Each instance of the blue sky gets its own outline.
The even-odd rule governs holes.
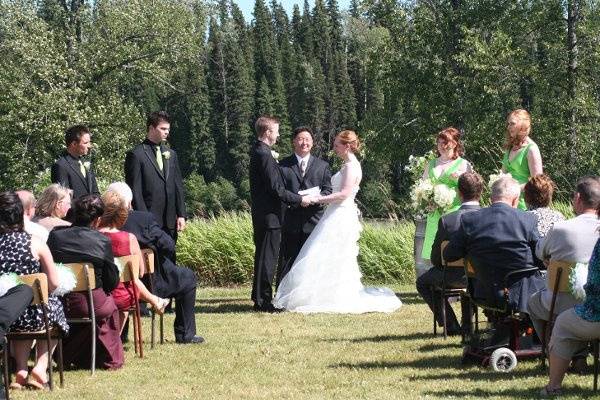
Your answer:
[[[247,22],[249,22],[253,19],[252,14],[254,6],[255,0],[233,0],[241,9]],[[277,0],[282,4],[286,10],[289,18],[291,18],[293,7],[294,4],[298,4],[301,11],[302,11],[304,0]],[[338,5],[341,10],[347,10],[350,4],[350,0],[338,0]],[[314,0],[308,0],[312,10],[314,4]],[[266,0],[266,4],[270,4],[270,0]]]

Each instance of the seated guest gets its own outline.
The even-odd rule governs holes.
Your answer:
[[[11,288],[0,297],[0,343],[4,343],[5,336],[9,328],[24,312],[31,302],[33,297],[33,291],[29,286],[21,284]],[[2,383],[0,381],[0,399],[5,399],[5,389]]]
[[[177,343],[201,343],[205,340],[196,334],[196,328],[194,310],[196,295],[197,278],[191,269],[176,265],[171,261],[175,251],[175,241],[161,229],[151,213],[142,211],[131,210],[132,190],[123,182],[118,182],[110,185],[108,190],[119,194],[128,204],[129,213],[123,229],[134,234],[142,247],[153,247],[158,253],[158,259],[156,263],[155,278],[155,290],[158,295],[168,298],[172,297],[176,299],[176,315],[174,323],[175,338]]]
[[[36,205],[35,216],[34,221],[50,231],[57,226],[67,226],[71,225],[70,222],[64,220],[71,206],[71,191],[59,184],[52,184],[43,191]]]
[[[20,190],[16,192],[19,197],[22,203],[24,211],[24,230],[31,235],[39,238],[42,242],[46,243],[48,236],[48,230],[39,224],[31,221],[35,214],[36,203],[34,195],[30,192],[25,190]]]
[[[479,174],[471,172],[466,172],[458,178],[458,194],[462,204],[458,210],[443,216],[439,221],[436,235],[432,246],[431,259],[433,267],[418,278],[416,282],[417,290],[433,312],[440,326],[442,325],[442,313],[441,306],[439,301],[434,302],[434,292],[431,287],[441,287],[443,275],[443,266],[441,254],[441,245],[443,241],[448,241],[451,235],[459,229],[461,216],[466,213],[480,210],[479,200],[483,189],[483,181]],[[466,288],[466,281],[464,269],[448,268],[445,274],[446,287],[453,288]],[[449,335],[460,334],[460,327],[453,310],[446,299],[444,299],[447,319],[447,331]],[[470,320],[470,311],[466,308],[463,312],[463,320],[466,322]]]
[[[574,355],[584,352],[588,345],[588,341],[600,338],[600,240],[597,240],[589,261],[587,281],[585,288],[586,297],[583,303],[570,308],[560,314],[555,323],[549,345],[549,382],[540,393],[544,396],[560,395],[562,382],[571,360]],[[600,206],[597,211],[600,218]]]
[[[565,220],[565,217],[559,212],[550,208],[552,202],[552,198],[555,187],[554,183],[546,174],[540,174],[530,178],[524,188],[524,199],[528,209],[532,213],[537,216],[537,227],[540,238],[543,238],[554,223]]]
[[[478,273],[474,296],[485,299],[490,305],[502,305],[504,283],[508,273],[525,268],[534,268],[533,250],[539,238],[536,226],[537,222],[534,215],[517,209],[520,193],[520,187],[517,181],[510,177],[503,177],[494,182],[491,191],[491,206],[472,213],[467,213],[462,215],[459,229],[452,237],[443,254],[446,260],[451,261],[466,258],[472,262]],[[531,294],[545,286],[539,270],[515,276],[506,283],[509,289],[509,306],[515,311],[527,312],[527,301]]]
[[[75,200],[73,211],[73,227],[58,227],[51,231],[48,240],[48,245],[56,261],[66,263],[89,262],[93,265],[97,289],[92,290],[96,320],[97,366],[108,369],[118,369],[124,364],[124,355],[119,333],[119,314],[111,293],[119,281],[119,271],[115,264],[110,240],[93,228],[97,226],[104,209],[101,199],[95,195],[87,195]],[[71,333],[64,340],[64,360],[67,365],[73,364],[81,368],[89,368],[91,358],[91,330],[88,325],[76,324],[71,329]],[[64,300],[67,316],[72,318],[89,317],[86,292],[71,292],[65,296]]]
[[[50,293],[58,286],[58,273],[48,246],[37,238],[30,235],[23,230],[23,210],[21,200],[14,192],[1,192],[0,197],[0,274],[13,273],[24,275],[44,272],[48,277],[48,289]],[[11,388],[21,388],[26,385],[35,389],[44,389],[47,385],[47,376],[46,372],[50,358],[57,344],[56,340],[51,340],[51,349],[47,348],[46,340],[37,342],[37,360],[28,377],[28,369],[27,362],[32,344],[32,340],[13,341],[13,353],[16,363],[16,380],[11,384]],[[10,331],[23,332],[39,331],[45,328],[42,305],[29,305],[24,313],[10,326]],[[69,331],[62,305],[58,297],[50,295],[48,300],[49,316],[50,323],[62,330],[65,334]]]
[[[595,212],[600,203],[600,180],[596,177],[587,177],[579,180],[572,200],[573,208],[577,217],[566,221],[555,223],[544,239],[539,242],[536,249],[537,257],[547,263],[553,260],[587,263],[591,256],[596,242],[599,222]],[[530,298],[528,307],[530,317],[539,336],[542,332],[543,324],[548,318],[552,296],[552,291],[545,287]],[[554,310],[557,315],[579,303],[570,293],[558,293]]]
[[[104,213],[100,219],[98,227],[100,232],[110,239],[114,256],[118,257],[132,255],[139,255],[140,278],[144,275],[144,262],[138,242],[134,235],[120,229],[125,222],[128,216],[128,207],[124,199],[114,192],[107,192],[102,197],[105,206]],[[160,314],[164,313],[165,308],[170,300],[153,295],[146,287],[140,279],[133,280],[133,282],[119,283],[113,291],[112,295],[119,310],[120,320],[120,330],[122,330],[128,314],[128,310],[134,306],[133,285],[134,283],[138,293],[139,300],[148,302]]]

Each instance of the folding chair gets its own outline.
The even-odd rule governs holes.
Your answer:
[[[434,300],[434,310],[436,309],[437,300],[435,295],[436,291],[439,295],[439,300],[441,305],[443,326],[443,335],[445,340],[447,337],[447,319],[445,303],[446,299],[452,297],[459,296],[461,300],[461,308],[463,301],[468,301],[466,295],[466,288],[446,288],[446,270],[449,268],[464,270],[464,260],[462,259],[452,262],[447,262],[443,257],[444,250],[449,242],[444,240],[441,244],[442,262],[443,266],[442,273],[442,282],[441,287],[432,286],[432,290],[434,293],[433,302]],[[437,335],[437,326],[436,319],[437,315],[434,312],[433,319],[433,331],[434,335]],[[464,339],[464,332],[463,334],[462,333]]]
[[[35,273],[37,274],[23,275],[19,276],[21,281],[33,289],[33,299],[30,305],[41,305],[43,311],[44,329],[36,332],[9,332],[6,336],[7,341],[5,351],[5,360],[7,360],[10,349],[9,345],[11,341],[28,340],[46,340],[49,352],[51,348],[51,339],[56,339],[57,341],[59,375],[60,379],[60,387],[62,388],[64,384],[63,357],[62,344],[62,333],[60,329],[55,327],[50,327],[48,315],[48,281],[45,273]],[[50,390],[54,390],[52,358],[50,358],[48,363],[49,377],[49,384]]]
[[[134,345],[136,354],[138,354],[140,358],[143,358],[143,341],[141,333],[141,319],[139,303],[139,295],[134,281],[139,278],[139,257],[136,255],[129,255],[116,258],[123,267],[120,277],[120,281],[124,283],[131,282],[134,299],[134,306],[127,311],[134,311]]]
[[[149,282],[150,291],[155,295],[154,282],[155,266],[155,262],[159,262],[154,249],[150,248],[143,248],[142,251],[142,255],[146,269],[146,273],[148,277],[147,281]],[[153,308],[151,311],[151,347],[153,350],[155,342],[155,323],[156,313]],[[163,317],[162,313],[159,317],[159,325],[160,343],[163,344],[164,342],[164,324]]]
[[[91,263],[70,263],[65,265],[72,270],[76,278],[77,282],[73,292],[85,292],[87,296],[87,302],[89,317],[67,318],[67,322],[70,324],[91,324],[91,364],[90,371],[93,376],[95,372],[96,356],[96,319],[92,290],[96,288],[96,283],[95,279],[94,268]]]
[[[8,344],[6,336],[3,341],[2,345],[3,367],[2,365],[3,372],[3,376],[5,396],[6,400],[10,400],[9,381],[9,364],[7,348]]]

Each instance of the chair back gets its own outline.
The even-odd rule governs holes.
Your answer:
[[[152,249],[151,249],[146,248],[141,250],[146,272],[147,273],[153,274],[155,270],[155,255]]]
[[[73,291],[87,291],[89,287],[92,290],[96,288],[96,283],[93,264],[89,263],[69,263],[64,265],[69,268],[74,274],[77,280],[76,285],[73,289]]]
[[[475,278],[475,269],[471,260],[467,259],[464,265],[466,276],[469,278]]]
[[[44,273],[36,273],[34,274],[24,275],[20,275],[19,278],[23,283],[31,287],[33,291],[33,298],[30,305],[39,305],[48,303],[48,284],[47,275]]]
[[[558,292],[570,292],[569,283],[569,276],[572,269],[575,266],[576,262],[571,262],[559,260],[551,260],[547,270],[548,280],[548,289],[553,292],[556,290]],[[560,272],[560,277],[558,281],[556,280]]]
[[[135,255],[129,255],[127,256],[122,256],[116,258],[123,268],[123,269],[120,275],[120,282],[128,282],[139,278],[139,256]]]
[[[450,262],[446,262],[443,255],[445,249],[449,242],[450,241],[443,241],[441,244],[441,250],[442,264],[447,267],[462,268],[464,268],[465,264],[464,263],[464,259],[462,258],[458,260]]]

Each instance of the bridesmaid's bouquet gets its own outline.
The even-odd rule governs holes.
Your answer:
[[[418,217],[423,217],[437,209],[442,213],[450,208],[454,201],[456,196],[456,191],[443,184],[433,184],[430,179],[421,179],[413,185],[411,194],[412,206]]]
[[[0,297],[5,295],[9,290],[23,282],[20,279],[16,273],[7,273],[0,275]]]
[[[570,292],[577,300],[581,301],[585,300],[586,295],[584,287],[587,281],[588,269],[588,263],[576,263],[576,265],[571,269],[569,277],[569,286]]]
[[[63,296],[68,293],[72,291],[75,287],[77,282],[75,275],[72,270],[68,267],[61,263],[56,263],[55,267],[58,274],[58,285],[52,293],[53,295],[58,296]]]
[[[505,177],[509,177],[513,176],[509,173],[503,173],[502,171],[498,171],[498,173],[489,175],[488,182],[488,188],[491,189],[492,185],[498,180]]]

